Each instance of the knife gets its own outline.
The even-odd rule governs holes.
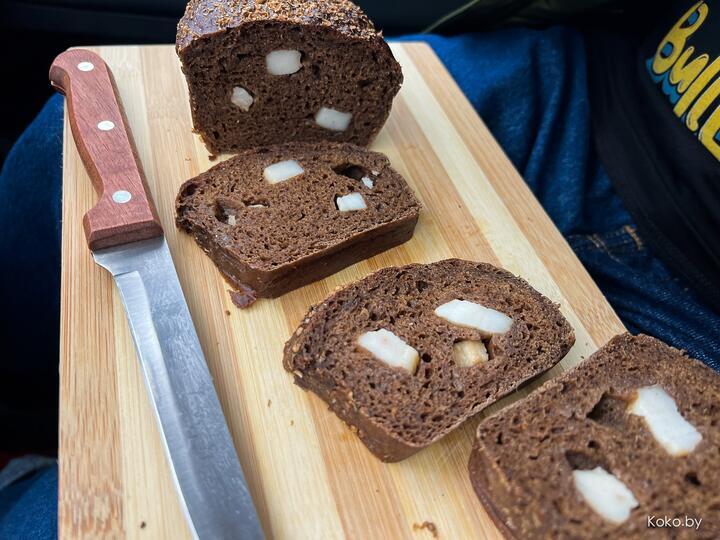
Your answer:
[[[51,85],[66,96],[68,116],[78,151],[99,196],[99,202],[83,217],[84,231],[95,262],[111,273],[120,292],[181,504],[193,537],[203,539],[263,539],[263,532],[214,387],[138,157],[111,71],[98,55],[87,50],[73,49],[60,54],[50,68]]]

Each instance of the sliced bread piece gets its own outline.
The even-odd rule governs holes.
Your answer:
[[[521,401],[482,421],[469,464],[471,482],[487,510],[508,538],[522,539],[679,538],[720,538],[720,376],[710,368],[651,337],[625,334],[615,338],[576,368],[550,381]],[[698,528],[688,518],[703,519]],[[665,518],[681,520],[667,526]]]
[[[574,332],[557,307],[523,280],[488,264],[451,259],[429,264],[417,264],[383,269],[337,292],[311,310],[285,347],[284,367],[295,375],[295,383],[318,394],[340,418],[352,427],[371,452],[384,461],[401,461],[447,434],[477,412],[558,363],[574,343]]]
[[[326,143],[291,143],[245,151],[187,182],[181,187],[176,204],[176,222],[179,227],[190,233],[216,264],[226,278],[240,293],[232,297],[242,308],[256,297],[275,297],[331,274],[410,239],[419,216],[420,205],[406,182],[392,167],[384,155],[352,145]]]
[[[383,126],[402,81],[402,72],[385,41],[361,9],[348,0],[267,0],[263,2],[227,0],[191,0],[178,26],[176,47],[188,85],[194,127],[212,153],[219,153],[283,142],[332,140],[367,145]]]

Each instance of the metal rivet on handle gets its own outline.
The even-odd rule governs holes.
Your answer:
[[[80,71],[87,72],[94,70],[94,66],[91,62],[85,61],[78,63],[77,67]]]
[[[115,203],[122,204],[129,202],[131,200],[132,196],[130,192],[124,190],[120,190],[113,193],[112,198]]]
[[[99,130],[105,131],[109,131],[113,129],[114,129],[115,125],[112,121],[106,120],[99,122],[97,126]]]

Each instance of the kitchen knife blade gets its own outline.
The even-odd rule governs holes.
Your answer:
[[[85,234],[96,262],[111,273],[120,292],[180,501],[193,536],[202,539],[263,539],[263,532],[218,399],[176,272],[156,211],[149,193],[111,72],[100,56],[87,50],[75,49],[60,54],[51,65],[50,78],[53,86],[66,96],[69,120],[78,150],[100,197],[98,203],[84,217]]]

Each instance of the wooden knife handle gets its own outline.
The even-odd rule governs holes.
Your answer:
[[[163,231],[150,195],[112,74],[105,62],[95,53],[80,49],[73,49],[60,54],[54,61],[50,69],[50,80],[53,87],[66,96],[69,120],[77,148],[89,175],[99,196],[98,202],[84,217],[84,227],[89,249],[96,250],[160,236]]]

